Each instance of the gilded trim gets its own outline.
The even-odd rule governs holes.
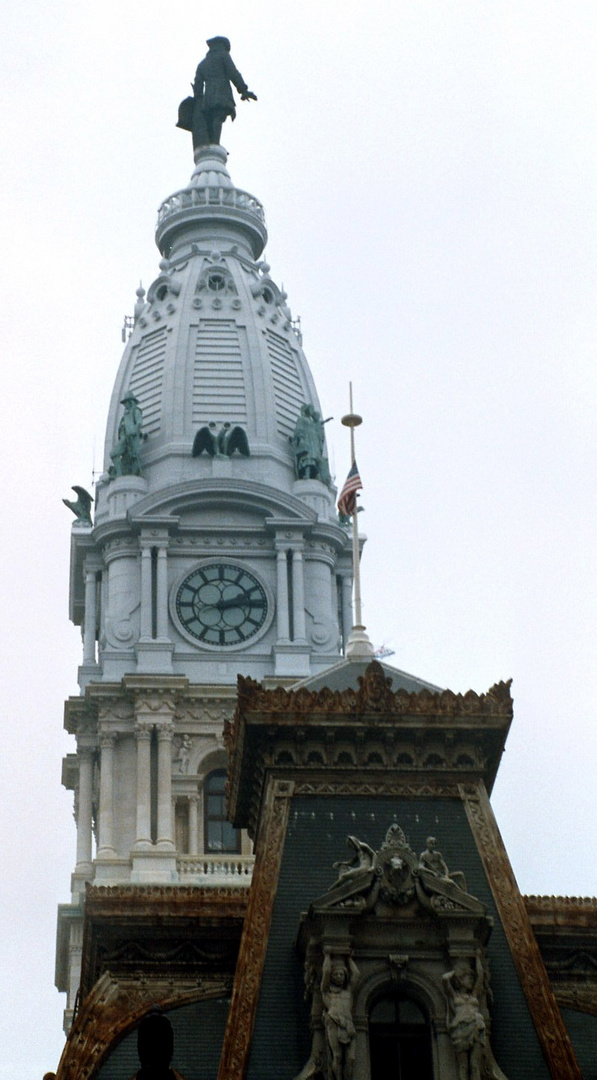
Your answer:
[[[218,1076],[218,1080],[242,1080],[246,1069],[255,1020],[282,857],[291,801],[294,790],[294,782],[269,777],[257,844],[255,863],[228,1018]]]
[[[546,1061],[553,1080],[583,1080],[548,977],[529,919],[524,900],[521,895],[483,784],[461,784],[460,790],[470,826],[495,900],[518,974]]]

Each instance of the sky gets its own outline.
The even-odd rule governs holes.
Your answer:
[[[239,105],[237,121],[223,129],[232,180],[264,202],[270,237],[266,257],[301,327],[327,424],[331,466],[341,484],[349,466],[348,434],[338,421],[348,410],[348,380],[364,422],[357,434],[357,458],[363,480],[361,527],[368,537],[362,564],[363,614],[372,641],[393,649],[395,666],[453,691],[483,690],[511,677],[516,713],[492,800],[520,887],[527,894],[597,895],[596,801],[597,521],[595,502],[597,383],[597,7],[581,0],[368,0],[304,0],[301,5],[138,0],[7,0],[0,13],[0,56],[3,78],[0,252],[2,259],[3,416],[0,433],[3,485],[0,569],[3,709],[0,795],[2,987],[0,1077],[31,1080],[58,1065],[63,999],[53,987],[56,905],[67,901],[76,848],[71,796],[60,785],[61,758],[75,747],[63,729],[63,700],[76,692],[81,633],[68,622],[70,513],[61,503],[75,483],[89,488],[101,464],[105,419],[120,355],[123,317],[132,313],[139,280],[147,287],[160,271],[153,235],[158,204],[187,183],[193,167],[189,136],[173,126],[208,36],[229,35],[234,59],[259,101]]]

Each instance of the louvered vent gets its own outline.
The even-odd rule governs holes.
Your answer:
[[[167,331],[165,327],[144,335],[137,350],[135,362],[128,389],[138,398],[143,414],[143,432],[150,435],[160,431],[162,386],[163,372],[166,348]]]
[[[235,322],[231,320],[202,320],[197,335],[193,387],[193,425],[213,421],[246,424],[247,416],[243,366],[238,331]]]
[[[298,373],[294,353],[286,339],[272,331],[268,329],[266,337],[271,366],[274,388],[278,432],[284,436],[292,435],[302,405],[305,401],[305,392]]]

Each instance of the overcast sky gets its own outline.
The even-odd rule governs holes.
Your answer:
[[[327,417],[332,466],[341,483],[349,466],[348,436],[338,420],[348,408],[348,378],[353,379],[356,410],[365,416],[356,451],[364,484],[362,526],[369,537],[363,560],[364,615],[371,639],[395,649],[395,666],[456,691],[483,690],[512,676],[516,716],[492,799],[520,886],[528,893],[597,895],[596,702],[594,691],[597,631],[595,471],[597,287],[597,7],[581,0],[368,0],[208,4],[187,0],[7,0],[0,15],[0,54],[5,77],[0,231],[4,278],[0,301],[3,346],[2,635],[3,688],[2,821],[2,1078],[33,1080],[58,1064],[63,1000],[53,988],[56,905],[67,900],[75,853],[72,795],[60,787],[61,757],[75,746],[62,730],[63,699],[75,692],[81,639],[67,618],[70,515],[61,502],[75,482],[89,488],[100,464],[108,403],[122,348],[119,332],[141,278],[146,288],[159,272],[153,233],[157,206],[187,182],[193,168],[189,136],[175,128],[176,111],[211,34],[229,35],[234,60],[260,101],[244,105],[223,133],[233,181],[264,202],[271,240],[265,255],[303,326],[305,348]]]

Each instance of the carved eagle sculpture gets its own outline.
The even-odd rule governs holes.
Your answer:
[[[72,489],[77,495],[77,500],[73,501],[68,499],[62,499],[63,503],[74,513],[76,520],[84,524],[92,525],[91,512],[91,505],[94,501],[92,496],[83,487],[73,484]]]
[[[240,455],[246,457],[250,456],[248,441],[246,433],[240,426],[233,426],[228,422],[223,424],[219,432],[215,432],[216,424],[212,422],[207,426],[203,427],[197,431],[193,444],[192,457],[200,456],[204,452],[213,457],[221,458],[226,457],[230,458],[236,452]]]

